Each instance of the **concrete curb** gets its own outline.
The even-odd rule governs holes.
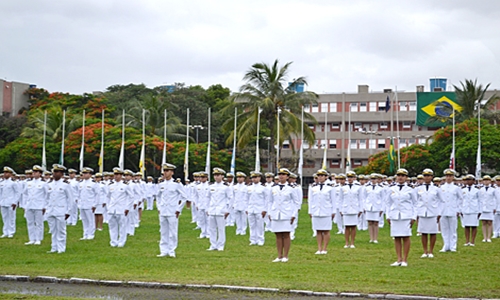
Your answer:
[[[412,295],[382,294],[366,294],[351,292],[343,292],[339,293],[331,292],[316,292],[308,290],[283,290],[276,288],[252,287],[224,285],[183,284],[154,282],[130,281],[96,280],[84,278],[78,278],[74,277],[67,279],[48,276],[37,276],[33,277],[21,275],[0,275],[0,281],[35,282],[48,283],[82,284],[112,286],[151,288],[179,289],[183,288],[190,289],[220,289],[238,292],[238,291],[289,294],[316,297],[333,297],[356,298],[363,297],[371,299],[406,300],[498,300],[500,299],[460,298],[447,298],[426,296]]]

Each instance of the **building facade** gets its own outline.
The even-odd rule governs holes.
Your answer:
[[[28,108],[29,104],[29,96],[24,92],[29,89],[36,86],[25,83],[15,82],[13,81],[11,82],[0,79],[0,87],[2,88],[2,92],[0,94],[0,113],[4,116],[14,116],[18,115],[22,108]]]

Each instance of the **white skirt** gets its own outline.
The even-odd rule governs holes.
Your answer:
[[[390,229],[390,233],[391,237],[408,237],[412,236],[412,231],[410,226],[411,222],[411,220],[410,219],[396,220],[391,219]]]
[[[101,205],[103,204],[99,204],[98,206],[97,204],[94,214],[103,214],[104,212],[105,211],[103,206]]]
[[[480,217],[479,220],[492,220],[494,219],[494,215],[493,212],[482,212]]]
[[[358,224],[358,215],[356,214],[343,214],[343,220],[344,226],[357,226]]]
[[[472,214],[464,214],[462,218],[462,225],[466,227],[478,227],[479,225],[479,221],[477,212]]]
[[[437,234],[439,230],[438,231],[438,226],[437,217],[419,217],[418,222],[418,226],[417,230],[419,233],[426,234]]]
[[[331,216],[323,217],[319,217],[313,216],[312,219],[312,224],[313,230],[315,230],[328,231],[332,229],[332,220]]]
[[[292,224],[290,224],[291,220],[290,219],[288,220],[272,220],[271,223],[271,231],[275,233],[284,232],[290,232],[294,229],[293,228]]]
[[[367,211],[366,214],[366,220],[369,221],[375,221],[379,222],[380,220],[380,212],[378,211],[373,212],[371,211]]]

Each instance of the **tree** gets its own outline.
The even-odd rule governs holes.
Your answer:
[[[262,111],[260,118],[261,124],[270,130],[271,145],[279,144],[280,149],[284,140],[300,135],[301,127],[301,114],[303,106],[317,103],[318,96],[312,92],[304,92],[298,93],[294,91],[293,87],[298,85],[307,84],[306,78],[302,77],[295,78],[289,83],[287,78],[291,61],[280,67],[276,59],[271,66],[264,63],[256,63],[249,69],[243,79],[247,82],[240,89],[239,93],[230,96],[231,104],[224,108],[224,112],[229,116],[224,125],[225,130],[233,130],[234,118],[234,108],[238,108],[238,117],[237,132],[238,140],[237,145],[240,149],[244,147],[255,138],[257,129],[257,120],[260,107]],[[312,144],[316,135],[305,125],[304,130],[304,137]],[[305,120],[316,123],[315,117],[305,112]],[[233,139],[233,134],[229,134],[226,144],[230,144]],[[275,154],[271,153],[271,161],[274,166]],[[280,140],[276,142],[278,130],[280,134]],[[279,113],[279,127],[277,120]]]

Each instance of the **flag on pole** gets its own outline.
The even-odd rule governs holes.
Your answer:
[[[301,179],[300,183],[301,182],[302,184],[303,168],[303,151],[304,131],[304,106],[302,106],[301,117],[301,140],[299,154],[298,171],[297,169],[298,174]]]
[[[278,107],[277,112],[277,141],[275,146],[276,148],[276,172],[277,174],[280,168],[280,119],[281,109],[282,108]]]
[[[235,174],[235,166],[236,148],[237,129],[237,108],[235,108],[234,125],[233,145],[232,157],[231,160],[230,172],[233,174]]]
[[[142,174],[142,177],[145,178],[145,143],[146,145],[145,136],[145,111],[143,108],[142,113],[142,145],[141,149],[139,165],[139,169]]]
[[[162,167],[166,162],[166,152],[167,130],[167,110],[165,110],[164,113],[164,141],[162,155]]]
[[[206,172],[208,177],[210,178],[210,172],[211,166],[210,168],[211,162],[210,164],[211,153],[210,155],[211,145],[211,108],[208,108],[208,139],[207,150],[206,161],[205,172]]]
[[[99,168],[99,172],[102,174],[104,170],[104,114],[105,112],[103,108],[102,112],[102,116],[101,127],[102,131],[101,136],[101,147],[98,164]]]
[[[325,138],[324,150],[322,166],[322,169],[326,170],[327,168],[327,132],[327,112],[325,112],[325,125],[324,123]]]
[[[453,149],[450,156],[449,167],[450,169],[454,170],[455,168],[454,159],[455,161],[454,155],[455,157],[454,153],[454,149]]]
[[[189,177],[189,169],[188,165],[189,163],[188,159],[189,147],[189,108],[187,108],[187,112],[186,131],[186,145],[184,163],[184,170],[185,182]]]
[[[83,118],[82,135],[82,142],[81,147],[79,160],[80,162],[80,171],[83,170],[84,164],[84,149],[85,131],[85,110],[83,110]]]
[[[389,96],[387,96],[385,107],[385,112],[387,113],[390,109],[391,108]]]
[[[66,115],[66,111],[64,109],[63,112],[62,129],[62,133],[61,140],[62,138],[61,145],[61,151],[60,155],[59,162],[60,165],[64,165],[64,155],[65,137],[65,124],[66,120],[65,119]]]
[[[476,171],[475,175],[477,179],[480,179],[481,177],[481,158],[481,146],[479,143],[478,147],[476,161]]]
[[[46,162],[46,133],[47,115],[47,111],[45,111],[44,114],[44,121],[43,138],[42,156],[42,166],[43,170],[46,170],[47,163]]]
[[[389,152],[388,154],[388,158],[390,165],[389,171],[390,173],[394,173],[395,169],[395,154],[393,138],[391,136]]]
[[[417,92],[417,118],[416,122],[418,126],[440,127],[444,125],[444,121],[448,120],[453,112],[453,110],[462,111],[463,108],[456,101],[456,94],[453,92]],[[428,120],[432,117],[437,117],[443,120],[441,122]]]
[[[346,165],[346,172],[349,172],[351,170],[351,166],[350,149],[350,144],[347,150]]]
[[[122,117],[122,140],[119,159],[118,165],[121,170],[124,170],[124,163],[125,145],[125,110],[123,110]]]
[[[258,110],[257,126],[256,145],[256,151],[255,166],[254,170],[257,172],[260,172],[260,151],[259,147],[260,131],[260,114],[261,114],[263,110],[259,107]]]

